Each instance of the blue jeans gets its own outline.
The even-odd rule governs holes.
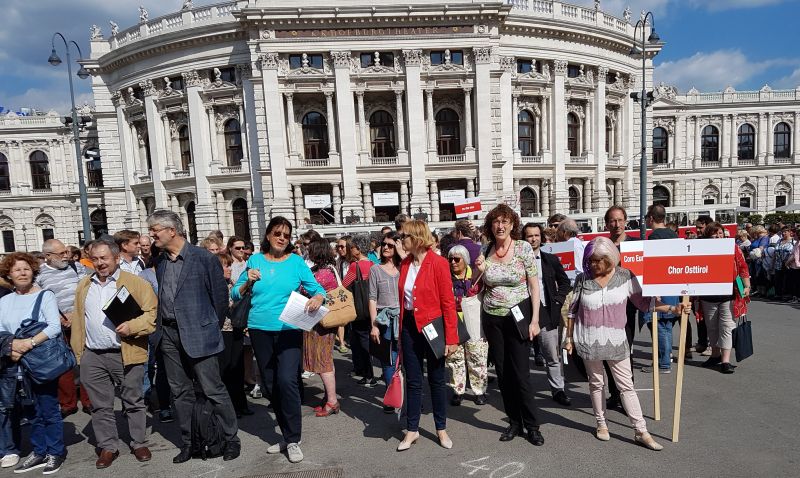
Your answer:
[[[671,369],[671,356],[673,340],[673,335],[672,330],[675,324],[680,319],[673,314],[667,314],[659,313],[658,320],[658,329],[659,369]],[[652,312],[641,312],[641,319],[646,322],[650,331],[652,331]],[[661,297],[662,302],[669,305],[677,305],[680,301],[680,297]]]
[[[402,362],[405,367],[406,379],[407,427],[408,432],[418,432],[422,403],[422,363],[427,360],[428,381],[431,391],[431,397],[435,426],[437,431],[446,429],[447,393],[445,375],[445,358],[437,359],[422,333],[417,330],[413,312],[405,310],[401,334],[401,344]]]
[[[58,379],[44,384],[31,384],[34,403],[31,407],[26,407],[25,411],[31,426],[30,439],[34,454],[42,456],[48,455],[61,456],[66,456],[66,450],[63,439],[63,425],[58,398]]]

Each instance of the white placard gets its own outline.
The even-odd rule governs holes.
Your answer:
[[[309,194],[304,196],[304,204],[306,209],[320,209],[327,208],[331,206],[331,196],[328,194],[319,194],[317,195]]]
[[[440,204],[453,204],[459,201],[463,201],[466,196],[465,190],[461,189],[447,189],[445,190],[440,190],[439,193],[440,200]]]
[[[373,192],[373,207],[386,207],[399,206],[399,192]]]
[[[579,271],[575,262],[578,255],[576,254],[577,241],[566,241],[568,242],[546,243],[541,245],[541,251],[552,254],[558,257],[566,274],[570,280],[574,280],[577,276]]]

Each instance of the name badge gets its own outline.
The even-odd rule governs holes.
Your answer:
[[[438,333],[436,332],[435,328],[432,323],[427,325],[421,329],[429,341],[432,341],[438,337]]]
[[[562,349],[562,360],[564,365],[566,365],[569,363],[568,360],[568,353],[566,349]]]
[[[126,300],[130,295],[130,294],[126,287],[122,286],[119,290],[117,294],[118,299],[119,298],[120,302],[125,302]]]
[[[524,320],[524,315],[520,309],[519,306],[514,306],[511,310],[512,313],[517,323],[523,320]]]

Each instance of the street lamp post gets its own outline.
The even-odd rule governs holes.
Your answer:
[[[78,52],[80,58],[84,57],[77,43],[73,41],[68,42],[64,36],[60,33],[56,31],[51,40],[52,50],[48,62],[54,66],[58,66],[62,62],[56,52],[55,45],[55,40],[56,36],[60,37],[64,43],[66,52],[68,76],[69,82],[71,101],[72,127],[75,146],[75,151],[77,166],[77,172],[82,220],[83,238],[84,242],[91,239],[91,228],[89,215],[88,198],[83,172],[83,165],[81,155],[81,147],[79,133],[79,128],[77,110],[75,104],[75,100],[71,66],[71,58],[69,44],[74,45]],[[85,79],[89,76],[89,73],[82,65],[77,73],[78,78]]]
[[[647,92],[646,87],[646,43],[656,44],[660,42],[660,38],[656,32],[654,24],[654,17],[652,12],[647,12],[637,23],[634,30],[633,42],[633,46],[630,52],[631,56],[641,55],[642,61],[642,81],[640,93],[631,93],[631,96],[635,101],[640,103],[641,113],[641,145],[640,168],[640,206],[639,211],[640,235],[641,239],[645,239],[647,226],[645,220],[647,205],[647,171],[646,142],[647,134],[646,119],[647,107],[653,102],[653,96],[652,92]],[[645,41],[645,28],[648,22],[648,17],[650,20],[650,34]],[[637,45],[638,40],[637,32],[640,27],[642,32],[641,37],[641,46]]]

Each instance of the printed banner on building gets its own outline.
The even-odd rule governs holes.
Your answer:
[[[454,203],[454,207],[457,218],[463,218],[480,213],[482,209],[480,199],[478,196],[473,198],[469,198],[461,199]]]
[[[568,277],[572,280],[575,279],[578,273],[575,262],[575,242],[560,242],[556,243],[546,243],[541,246],[541,251],[552,254],[558,257],[561,264]]]
[[[670,296],[689,295],[696,296],[719,295],[729,295],[733,293],[733,282],[735,278],[734,256],[735,246],[734,239],[702,239],[698,240],[670,239],[671,240],[643,241],[643,268],[642,287],[644,296]]]
[[[373,207],[388,207],[399,206],[399,192],[373,192]]]
[[[454,204],[458,201],[464,200],[466,196],[465,194],[465,190],[461,189],[447,189],[445,190],[440,190],[439,193],[440,204]]]
[[[317,195],[309,194],[304,196],[304,204],[306,209],[318,209],[327,208],[331,206],[331,195],[327,194],[319,194]]]

